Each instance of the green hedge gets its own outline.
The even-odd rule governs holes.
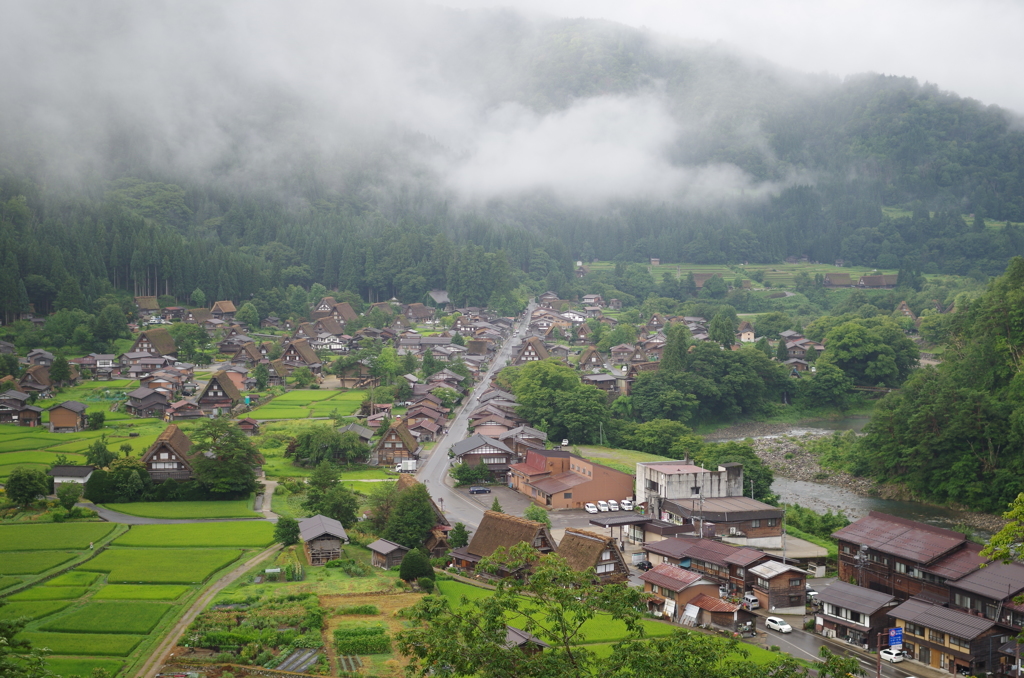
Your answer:
[[[381,625],[376,626],[354,627],[347,627],[339,628],[334,631],[334,638],[338,654],[349,655],[384,654],[391,652],[391,639],[385,627]]]

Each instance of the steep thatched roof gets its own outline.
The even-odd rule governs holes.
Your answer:
[[[306,365],[320,364],[320,360],[316,353],[309,344],[307,339],[299,339],[290,343],[287,349],[285,349],[285,355],[288,356],[294,355],[302,362]]]
[[[235,313],[237,309],[232,301],[228,300],[224,300],[215,302],[211,309],[211,313],[221,312],[222,313]]]
[[[337,315],[345,322],[350,322],[358,319],[359,315],[355,311],[349,302],[338,302],[333,309],[333,313]]]
[[[226,371],[222,370],[213,373],[199,398],[201,400],[206,394],[206,393],[214,383],[218,384],[225,394],[234,403],[241,401],[241,396],[237,388]]]
[[[546,536],[548,544],[554,545],[546,526],[542,523],[494,511],[485,511],[485,515],[467,548],[468,553],[481,557],[489,557],[500,547],[509,548],[523,542],[533,544],[539,535]]]
[[[148,462],[152,456],[165,446],[169,447],[183,459],[187,459],[192,446],[191,440],[176,425],[172,424],[164,430],[141,458],[142,462]]]
[[[165,328],[152,328],[141,333],[136,341],[136,345],[144,338],[148,340],[154,348],[161,355],[174,355],[177,351],[176,343],[169,331]]]
[[[567,528],[564,536],[559,545],[558,554],[564,558],[573,570],[581,572],[596,565],[600,559],[602,551],[617,547],[614,540],[610,537],[582,529]]]

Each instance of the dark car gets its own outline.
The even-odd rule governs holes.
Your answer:
[[[642,571],[648,571],[653,568],[653,564],[649,561],[642,561],[635,566]]]
[[[489,488],[477,486],[473,486],[469,488],[469,494],[488,494],[492,492]]]

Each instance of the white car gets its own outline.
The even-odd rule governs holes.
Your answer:
[[[597,503],[599,511],[604,512],[608,512],[610,509],[608,503],[600,499]]]
[[[790,624],[781,618],[773,616],[766,617],[765,624],[766,628],[778,631],[782,633],[791,633],[793,630]]]
[[[625,499],[618,503],[623,511],[629,511],[633,510],[633,501],[629,499]]]
[[[598,508],[595,504],[591,503],[586,503],[584,507],[586,512],[594,514],[598,513]]]
[[[613,511],[618,511],[620,507],[619,506],[618,502],[614,500],[610,500],[607,502],[610,510]]]
[[[902,662],[906,656],[904,651],[890,648],[885,648],[880,651],[880,656],[882,660],[888,661],[891,663],[895,663]]]

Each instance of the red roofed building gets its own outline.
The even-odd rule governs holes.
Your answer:
[[[662,563],[638,577],[644,582],[644,591],[655,596],[648,603],[650,611],[657,616],[662,616],[670,621],[677,622],[682,618],[686,605],[697,596],[703,595],[718,597],[718,584],[705,578],[701,574],[672,565]]]
[[[593,462],[559,449],[553,450],[529,449],[523,462],[509,466],[511,487],[540,505],[551,508],[582,508],[585,503],[611,499],[622,499],[632,496],[633,480],[631,475]]]

